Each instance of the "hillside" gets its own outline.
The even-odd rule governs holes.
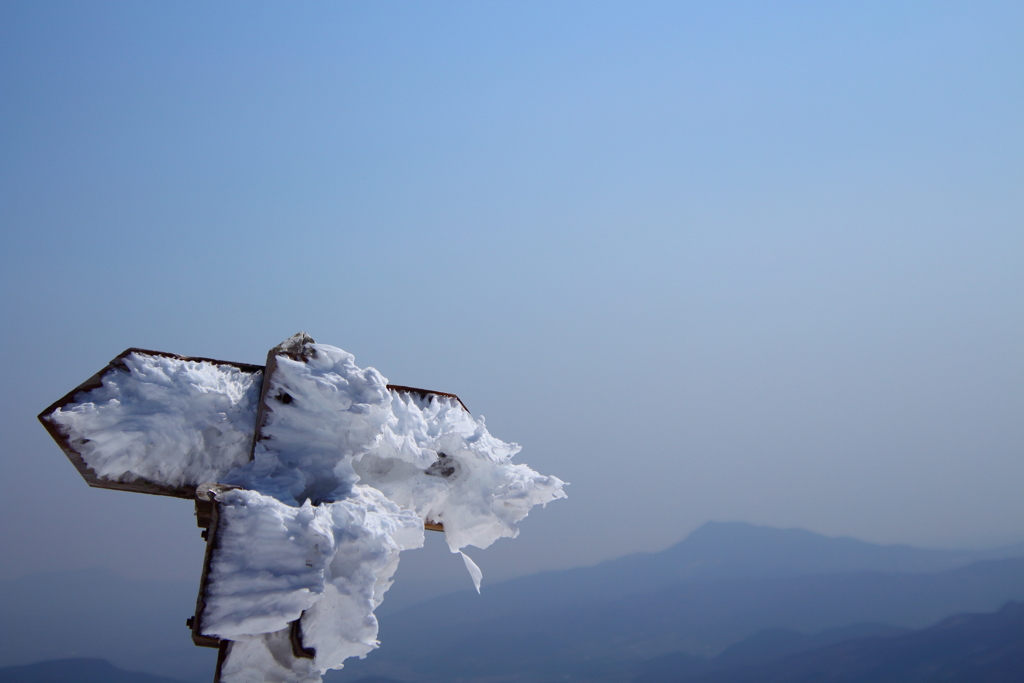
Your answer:
[[[977,558],[1019,554],[1020,547],[982,553],[926,550],[825,537],[801,530],[781,530],[734,523],[702,526],[682,542],[660,553],[632,555],[595,566],[535,575],[484,587],[483,594],[464,592],[439,597],[387,615],[381,619],[381,649],[327,679],[339,681],[374,675],[414,681],[444,680],[449,675],[481,676],[503,669],[527,678],[553,671],[576,678],[664,656],[707,658],[765,629],[784,629],[802,635],[869,622],[894,627],[924,627],[956,612],[993,610],[1007,600],[1024,598],[1024,560],[999,560],[971,565]],[[193,609],[196,587],[192,582],[130,581],[103,570],[38,575],[0,582],[0,667],[73,657],[102,657],[120,668],[168,676],[195,683],[208,683],[217,653],[192,646],[184,621]]]
[[[1009,603],[992,614],[962,614],[951,617],[929,628],[899,636],[857,639],[786,657],[756,666],[689,677],[680,675],[673,680],[677,683],[816,683],[827,680],[836,683],[1016,683],[1024,674],[1024,603]],[[641,679],[636,683],[654,683]]]
[[[481,596],[469,590],[444,596],[403,611],[403,618],[436,610],[429,605],[445,604],[447,608],[432,617],[445,620],[475,619],[477,614],[495,617],[529,613],[562,605],[581,604],[607,600],[650,591],[687,581],[804,576],[869,571],[892,573],[928,573],[958,568],[982,560],[1024,556],[1024,544],[986,551],[956,551],[921,549],[903,545],[879,545],[844,537],[834,538],[799,529],[778,529],[735,522],[710,522],[701,526],[681,542],[659,553],[638,553],[588,567],[542,573],[485,586]],[[389,616],[388,623],[399,621]]]
[[[126,671],[118,668],[103,659],[87,658],[73,658],[48,661],[22,666],[0,668],[0,683],[182,683],[178,680],[150,674]]]
[[[580,680],[616,680],[634,683],[817,683],[825,680],[837,683],[1010,683],[1018,680],[1024,665],[1024,603],[1008,603],[995,613],[956,615],[926,629],[912,631],[876,624],[862,624],[806,635],[781,629],[764,630],[734,645],[711,659],[678,653],[571,677]],[[182,683],[176,679],[119,669],[103,659],[71,658],[0,669],[0,683]],[[358,679],[355,683],[400,683],[399,679],[371,676]],[[546,675],[534,680],[551,680]]]
[[[0,582],[0,612],[5,618],[0,621],[0,666],[22,665],[43,660],[89,657],[105,659],[124,669],[169,676],[197,683],[208,683],[216,661],[216,650],[193,646],[185,621],[194,611],[197,583],[169,581],[139,581],[122,578],[107,570],[93,570],[39,574]]]
[[[382,648],[366,659],[346,665],[346,676],[387,676],[410,681],[440,681],[450,677],[483,678],[500,671],[511,680],[611,680],[640,661],[666,655],[706,658],[764,629],[787,629],[804,634],[869,622],[904,628],[921,628],[956,612],[994,610],[1009,599],[1024,599],[1024,559],[1007,559],[969,564],[974,554],[868,544],[850,539],[832,539],[797,530],[778,530],[735,524],[708,524],[679,545],[657,554],[632,556],[593,567],[535,575],[486,588],[483,595],[465,593],[437,598],[389,616],[381,628]]]
[[[1024,599],[1024,560],[1014,559],[976,563],[959,569],[927,574],[895,574],[867,572],[799,577],[690,581],[612,600],[568,605],[513,614],[510,606],[501,617],[454,607],[442,600],[408,610],[401,621],[395,618],[381,629],[382,648],[366,659],[345,665],[352,676],[379,675],[428,683],[452,678],[481,679],[500,671],[512,680],[603,680],[633,662],[675,652],[705,658],[766,628],[783,628],[805,633],[867,622],[919,628],[958,612],[994,610],[1008,599]]]

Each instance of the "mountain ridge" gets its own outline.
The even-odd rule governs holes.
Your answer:
[[[67,659],[49,660],[26,665],[0,668],[0,683],[184,683],[180,680],[153,674],[122,670],[104,659],[96,658],[69,658]]]
[[[870,571],[905,573],[926,573],[954,569],[982,559],[1024,556],[1024,544],[981,551],[932,550],[903,545],[880,545],[845,537],[829,537],[800,529],[779,529],[740,522],[707,522],[678,543],[656,553],[636,553],[586,567],[548,571],[486,585],[480,595],[468,590],[438,596],[388,614],[389,621],[433,607],[422,607],[442,601],[464,607],[485,604],[494,614],[511,615],[546,607],[598,600],[647,591],[682,581],[753,577],[777,577]],[[759,554],[764,552],[775,559],[764,561]]]
[[[706,524],[682,541],[658,553],[633,554],[588,567],[540,573],[486,586],[481,596],[469,591],[441,596],[389,613],[381,619],[382,650],[371,654],[366,663],[388,658],[406,641],[430,632],[450,638],[473,631],[474,626],[549,613],[565,629],[576,629],[574,622],[559,622],[556,614],[595,614],[606,609],[621,609],[637,596],[646,595],[645,601],[695,599],[695,591],[720,601],[723,590],[778,591],[791,596],[808,572],[850,569],[889,570],[912,567],[937,570],[981,556],[1013,552],[1013,547],[986,551],[934,551],[902,546],[881,546],[851,539],[835,539],[800,530],[781,530],[735,522]],[[125,579],[104,568],[73,572],[52,572],[0,581],[0,611],[9,617],[0,623],[0,665],[18,665],[61,657],[101,656],[125,669],[164,674],[199,683],[207,683],[217,653],[192,646],[184,620],[193,610],[197,584],[189,581],[141,581]],[[747,634],[729,630],[712,645],[693,643],[692,651],[710,653]],[[829,582],[820,578],[804,583],[827,595]],[[786,621],[760,620],[749,627],[785,627]],[[670,586],[690,585],[691,595],[672,595]],[[1014,594],[984,596],[987,604],[1013,598]],[[651,654],[668,651],[648,644]],[[901,573],[888,573],[892,581]]]
[[[1024,599],[1024,559],[1011,558],[979,562],[943,572],[911,573],[864,571],[821,575],[685,580],[648,590],[591,600],[523,606],[514,592],[487,600],[475,595],[465,600],[434,600],[398,613],[381,625],[382,648],[366,660],[345,665],[354,676],[375,675],[426,683],[455,678],[470,680],[486,676],[488,671],[503,671],[510,680],[539,681],[541,675],[557,674],[556,679],[597,680],[628,660],[650,658],[676,651],[707,658],[762,629],[781,628],[810,633],[866,621],[918,629],[956,612],[994,610],[1009,599]]]
[[[652,680],[638,679],[636,683],[771,683],[818,683],[825,680],[837,683],[1011,683],[1019,680],[1024,668],[1024,603],[1010,601],[993,613],[967,613],[951,616],[929,627],[901,635],[855,639],[779,658],[771,662],[719,672]]]

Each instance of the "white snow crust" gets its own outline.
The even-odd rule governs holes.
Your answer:
[[[229,654],[221,667],[221,681],[236,683],[319,683],[323,673],[312,659],[294,657],[288,629],[271,633],[252,636],[238,636],[231,642]]]
[[[266,412],[258,441],[252,449],[261,378],[224,365],[137,354],[125,358],[126,369],[106,376],[102,385],[52,417],[82,451],[84,459],[99,475],[114,478],[141,477],[168,485],[216,483],[240,487],[215,493],[220,517],[201,622],[203,633],[233,641],[220,673],[222,683],[310,683],[351,656],[363,657],[378,645],[375,610],[390,586],[401,551],[422,546],[424,522],[441,523],[453,554],[468,546],[486,548],[500,537],[516,537],[519,523],[533,506],[564,497],[563,481],[510,461],[520,448],[488,433],[483,417],[473,418],[458,401],[441,395],[388,390],[386,378],[374,369],[357,367],[351,354],[329,345],[309,344],[313,352],[305,362],[279,354],[265,394]],[[315,649],[314,659],[295,657],[289,628],[299,619],[303,647]],[[465,565],[479,591],[482,572],[464,553]]]
[[[116,481],[132,481],[140,478],[173,487],[216,481],[233,468],[245,464],[250,456],[262,374],[245,372],[234,366],[137,353],[131,353],[122,360],[126,368],[108,372],[102,379],[102,386],[75,397],[74,402],[54,412],[49,418],[61,429],[89,467],[100,477]]]
[[[443,524],[447,541],[453,553],[469,545],[484,549],[501,537],[518,536],[517,523],[526,517],[532,507],[564,496],[562,480],[541,475],[524,465],[511,463],[511,458],[520,451],[520,446],[498,440],[487,431],[484,417],[473,418],[456,400],[443,396],[421,397],[415,394],[396,392],[391,398],[391,411],[381,437],[353,467],[364,483],[378,489],[404,508],[414,510],[421,518]]]
[[[218,533],[219,546],[213,563],[202,622],[204,633],[232,640],[247,640],[246,651],[259,651],[261,641],[269,647],[273,639],[252,639],[247,636],[287,631],[291,622],[302,617],[303,646],[315,648],[318,669],[338,668],[347,657],[364,656],[376,646],[377,623],[372,610],[379,605],[398,565],[399,551],[423,546],[423,522],[411,511],[403,510],[371,487],[356,485],[345,500],[313,506],[309,501],[296,508],[254,491],[232,490],[217,495],[221,517]]]
[[[352,468],[353,460],[362,457],[379,438],[389,415],[391,395],[387,388],[387,380],[372,368],[362,369],[356,366],[352,355],[335,347],[313,344],[316,355],[304,363],[282,355],[276,357],[277,368],[267,380],[270,384],[266,393],[270,410],[262,429],[263,438],[256,444],[253,461],[227,476],[224,481],[267,493],[286,503],[296,505],[310,498],[314,503],[343,499],[359,478]]]

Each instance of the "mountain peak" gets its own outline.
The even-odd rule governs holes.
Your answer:
[[[700,526],[682,541],[658,554],[664,561],[673,563],[688,578],[717,578],[838,573],[856,571],[915,572],[941,571],[964,565],[976,558],[969,552],[918,549],[903,545],[879,545],[847,537],[829,537],[799,528],[783,529],[755,525],[743,522],[723,522],[711,521]]]

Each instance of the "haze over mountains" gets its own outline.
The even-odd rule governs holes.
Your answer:
[[[956,615],[921,631],[867,624],[828,630],[812,637],[780,629],[765,630],[732,646],[713,658],[701,658],[678,653],[649,660],[627,672],[601,671],[589,680],[629,680],[635,683],[818,683],[823,680],[847,683],[1014,683],[1024,668],[1024,604],[1011,602],[995,613]],[[182,683],[173,679],[118,669],[104,660],[79,658],[44,662],[25,666],[0,668],[0,683]],[[375,676],[361,678],[357,683],[400,683],[394,679]]]
[[[140,581],[125,579],[108,570],[97,569],[79,572],[46,573],[0,582],[0,612],[6,616],[0,622],[0,666],[27,664],[43,660],[90,657],[103,658],[122,668],[191,681],[210,683],[216,660],[216,651],[193,646],[185,621],[194,611],[198,582]]]
[[[904,633],[863,633],[859,638],[849,629],[842,629],[848,637],[838,638],[838,632],[823,634],[832,643],[812,643],[822,638],[794,638],[794,633],[766,632],[737,644],[711,660],[697,659],[649,662],[634,680],[638,683],[819,683],[826,680],[835,683],[1009,683],[1019,680],[1024,667],[1024,604],[1010,602],[995,613],[956,615],[926,629]]]
[[[7,667],[0,669],[0,683],[182,683],[175,679],[145,673],[125,671],[112,665],[103,659],[89,658],[69,658],[42,662],[37,664],[14,667]]]
[[[592,567],[533,575],[491,586],[480,596],[467,592],[433,599],[389,616],[381,625],[382,648],[366,659],[345,666],[348,674],[388,676],[399,680],[431,682],[456,677],[472,680],[500,671],[508,680],[617,680],[648,659],[674,653],[707,658],[763,629],[784,628],[807,633],[865,623],[920,629],[954,613],[995,611],[1008,600],[1024,598],[1024,546],[1015,546],[982,553],[926,550],[903,546],[882,546],[845,538],[829,538],[801,530],[781,530],[736,523],[708,523],[681,542],[660,553],[632,555]]]
[[[711,660],[723,657],[737,666],[760,652],[775,656],[865,636],[896,636],[963,612],[994,612],[1010,600],[1024,600],[1024,544],[986,552],[925,550],[904,546],[882,546],[845,538],[829,538],[801,530],[781,530],[736,523],[709,523],[661,553],[632,555],[594,566],[528,576],[485,587],[482,596],[469,591],[438,597],[391,613],[381,620],[381,649],[328,675],[327,681],[354,681],[371,676],[422,683],[462,678],[469,681],[501,673],[509,681],[577,680],[640,681],[668,663],[670,676],[688,669],[697,673]],[[196,586],[189,583],[126,581],[104,570],[71,574],[38,575],[0,583],[0,607],[7,617],[0,627],[0,667],[68,657],[102,657],[122,668],[198,683],[210,681],[215,652],[192,646],[184,622],[194,603]]]

